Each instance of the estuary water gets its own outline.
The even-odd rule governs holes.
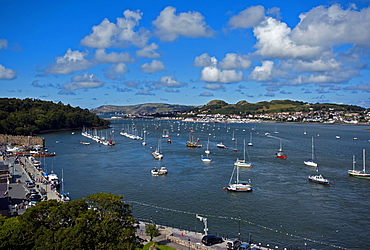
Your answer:
[[[42,159],[47,171],[52,170],[60,176],[64,171],[64,188],[74,200],[94,193],[103,192],[123,195],[126,202],[132,204],[133,215],[140,219],[151,220],[157,224],[181,228],[187,230],[202,232],[205,226],[195,215],[207,218],[209,233],[216,234],[226,237],[239,237],[246,242],[250,236],[253,242],[281,249],[292,247],[294,249],[370,249],[370,181],[347,176],[347,170],[352,169],[354,154],[357,160],[356,169],[362,169],[362,150],[366,149],[370,160],[370,133],[369,126],[313,124],[267,123],[227,124],[215,123],[195,123],[172,121],[161,121],[121,120],[112,122],[110,129],[96,131],[100,135],[107,136],[113,134],[116,146],[105,146],[81,135],[81,131],[56,133],[44,135],[49,152],[56,151],[57,157]],[[253,168],[240,169],[240,180],[251,180],[253,192],[232,193],[222,188],[228,185],[236,158],[243,158],[243,140],[247,143],[252,139],[253,147],[247,146],[247,160],[251,160]],[[309,182],[307,177],[318,172],[331,181],[332,187]],[[146,139],[147,145],[143,146],[141,141],[130,139],[119,134],[123,130],[141,135],[143,130],[147,131]],[[199,138],[202,148],[190,148],[185,146],[190,130],[194,130],[194,139]],[[303,161],[311,158],[311,141],[314,137],[314,156],[320,167],[315,168],[304,165]],[[168,176],[151,176],[151,168],[165,166],[168,170]],[[155,160],[151,154],[159,144],[164,155],[163,161]],[[201,155],[205,155],[208,138],[212,162],[206,163],[201,161]],[[288,159],[278,159],[276,153],[280,147],[280,142]],[[164,130],[168,130],[172,143],[168,143],[162,136]],[[229,149],[220,149],[215,146],[222,141]],[[82,145],[79,141],[91,142],[90,146]],[[370,172],[369,160],[367,166]]]

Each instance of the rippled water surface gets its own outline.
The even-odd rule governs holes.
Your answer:
[[[208,218],[209,232],[227,237],[237,237],[239,233],[242,240],[247,240],[250,233],[253,241],[281,248],[291,246],[303,249],[306,243],[308,249],[333,249],[337,248],[370,249],[370,180],[356,179],[347,175],[347,170],[352,168],[352,155],[356,156],[358,169],[362,168],[362,149],[366,148],[370,156],[370,131],[364,126],[271,123],[255,124],[216,124],[186,123],[170,121],[123,121],[111,123],[113,128],[99,131],[99,135],[108,136],[113,132],[116,146],[103,146],[81,135],[81,131],[57,133],[44,135],[49,150],[57,153],[56,157],[43,159],[48,169],[60,174],[64,169],[64,188],[74,200],[98,192],[106,192],[123,195],[125,201],[133,204],[133,213],[135,217],[152,220],[156,223],[202,232],[204,224],[195,218],[197,214]],[[252,181],[253,193],[230,193],[222,188],[228,185],[236,158],[243,158],[243,140],[249,143],[251,131],[253,146],[246,149],[254,168],[240,169],[240,179]],[[332,187],[308,182],[308,175],[314,174],[317,169],[304,165],[303,161],[311,157],[311,137],[314,137],[315,157],[319,164],[318,171],[332,182]],[[123,129],[130,130],[134,127],[140,136],[144,128],[149,133],[146,137],[147,146],[143,146],[141,142],[127,138],[118,133]],[[203,148],[189,148],[185,146],[191,127],[195,132],[194,137],[201,140]],[[151,176],[150,169],[164,165],[169,171],[168,176]],[[205,148],[209,137],[212,163],[205,163],[200,160]],[[157,147],[159,139],[164,158],[162,161],[155,160],[150,153]],[[289,156],[285,160],[274,157],[280,146],[280,140],[284,151]],[[169,130],[172,143],[168,144],[161,137],[164,129]],[[229,149],[220,149],[215,146],[222,141]],[[88,146],[79,143],[80,140],[92,143]],[[272,136],[264,136],[267,131]],[[236,141],[232,141],[233,133]],[[237,152],[232,150],[238,148]]]

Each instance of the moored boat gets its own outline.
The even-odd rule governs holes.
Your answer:
[[[248,192],[252,191],[251,181],[250,180],[246,181],[240,181],[239,178],[239,167],[234,165],[234,167],[229,183],[228,187],[224,188],[228,190],[228,191],[239,192]],[[235,172],[236,169],[236,178],[234,183],[232,183],[232,182]]]
[[[317,184],[331,185],[329,180],[325,178],[320,174],[318,175],[313,175],[308,177],[308,180],[312,182],[319,183]]]
[[[244,139],[244,159],[241,159],[243,160],[237,158],[236,162],[234,164],[235,166],[240,167],[247,167],[252,168],[252,165],[249,159],[249,162],[246,161],[246,144]]]
[[[279,150],[276,154],[277,159],[278,158],[285,159],[288,157],[284,154],[282,147],[282,142],[280,139],[280,146]]]
[[[151,170],[152,175],[156,176],[157,175],[164,175],[168,173],[168,169],[167,171],[166,167],[162,167],[159,169],[157,169],[156,167]]]
[[[152,151],[152,155],[155,159],[159,160],[162,160],[163,156],[163,155],[160,151],[160,139],[158,142],[158,145],[155,151],[153,153]]]
[[[229,148],[221,142],[219,143],[218,143],[215,145],[219,148],[227,148],[225,149]]]
[[[305,165],[313,167],[317,167],[319,165],[315,162],[314,157],[314,149],[313,136],[312,139],[312,145],[311,149],[312,147],[311,154],[311,159],[309,159],[305,161],[304,162]]]
[[[353,156],[353,168],[352,170],[348,170],[348,174],[351,176],[359,178],[370,179],[370,173],[366,173],[366,152],[364,148],[363,151],[363,170],[355,170],[355,166],[356,162],[355,160],[355,156]]]

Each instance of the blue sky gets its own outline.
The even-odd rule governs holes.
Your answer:
[[[369,68],[370,36],[370,1],[305,1],[298,3],[294,1],[211,1],[207,0],[195,1],[110,1],[22,1],[0,0],[0,97],[33,98],[68,104],[85,108],[93,108],[103,105],[128,105],[152,102],[192,105],[202,105],[217,98],[231,104],[243,100],[253,103],[281,99],[288,99],[313,103],[324,102],[349,104],[370,107],[370,72]]]

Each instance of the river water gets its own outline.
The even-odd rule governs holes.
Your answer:
[[[290,247],[297,249],[370,249],[370,180],[359,179],[348,176],[347,170],[352,169],[352,156],[356,156],[357,162],[356,169],[362,169],[362,150],[367,149],[370,155],[370,131],[368,126],[275,123],[217,124],[187,123],[172,121],[113,121],[110,129],[98,131],[98,135],[109,136],[112,132],[116,146],[103,146],[81,135],[81,131],[56,133],[44,135],[50,153],[56,151],[57,157],[42,159],[47,171],[52,170],[61,176],[62,168],[64,173],[64,190],[70,193],[71,199],[78,199],[94,193],[105,192],[122,195],[125,201],[133,205],[133,215],[138,218],[151,220],[158,224],[181,228],[188,230],[203,232],[203,222],[196,218],[196,214],[207,219],[209,233],[217,234],[225,237],[239,237],[246,242],[251,235],[253,242],[282,249]],[[240,179],[252,181],[253,192],[231,193],[222,188],[228,185],[236,158],[243,158],[243,139],[248,143],[252,137],[253,147],[247,147],[247,152],[253,167],[240,169]],[[140,141],[130,139],[119,134],[122,129],[133,129],[140,135],[144,129],[148,132],[146,139],[147,145],[143,146]],[[331,181],[332,186],[325,186],[307,181],[308,175],[316,174],[316,170]],[[195,131],[194,138],[200,138],[203,148],[189,148],[185,146],[191,129]],[[318,169],[304,165],[303,161],[311,158],[311,142],[313,136],[315,157],[319,165]],[[168,176],[152,176],[150,172],[151,168],[165,166],[168,170]],[[212,163],[205,163],[201,161],[209,137]],[[155,160],[150,153],[157,147],[159,140],[164,157],[162,161]],[[280,146],[280,140],[288,159],[280,159],[275,156]],[[168,130],[172,144],[168,143],[162,138],[163,130]],[[222,141],[229,149],[220,149],[215,146]],[[78,143],[81,141],[91,142],[89,146]]]

